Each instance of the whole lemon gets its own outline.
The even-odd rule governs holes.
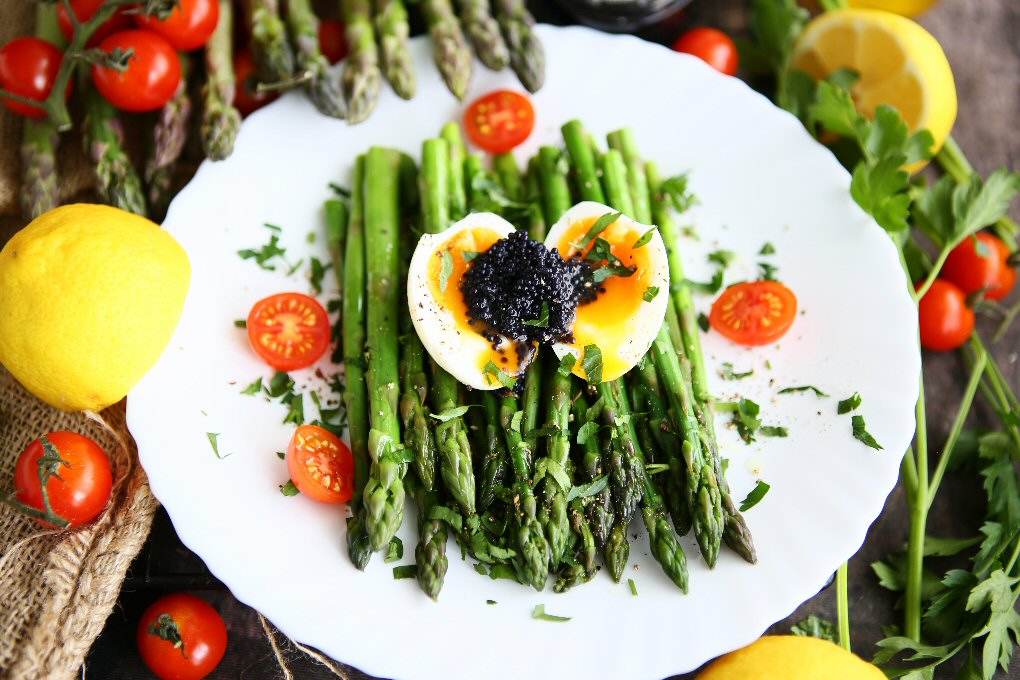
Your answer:
[[[785,636],[765,636],[745,648],[730,653],[717,660],[698,676],[698,680],[835,680],[885,680],[885,674],[875,666],[863,660],[835,644],[815,637]]]
[[[0,253],[0,362],[31,392],[50,405],[63,410],[100,410],[124,397],[160,357],[178,323],[192,274],[186,252],[171,236],[148,219],[104,205],[77,204],[58,207],[40,216],[12,237]]]

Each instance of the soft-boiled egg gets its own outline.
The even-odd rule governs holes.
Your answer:
[[[587,380],[582,364],[585,346],[598,346],[602,357],[602,381],[609,381],[620,377],[633,368],[648,350],[662,325],[670,295],[668,259],[665,246],[657,230],[621,215],[597,235],[588,234],[603,216],[618,212],[605,205],[589,201],[580,203],[569,209],[549,231],[545,242],[548,247],[557,249],[564,259],[584,257],[593,260],[592,248],[606,248],[618,260],[591,262],[596,269],[607,264],[614,265],[619,273],[595,284],[598,293],[592,301],[581,300],[572,329],[573,341],[555,343],[552,348],[560,359],[570,352],[575,358],[573,373]]]
[[[410,314],[416,331],[427,351],[438,364],[462,383],[473,388],[485,390],[502,388],[501,384],[486,367],[491,363],[511,378],[521,372],[516,348],[512,342],[488,329],[472,323],[461,287],[462,279],[474,258],[514,232],[514,226],[494,213],[472,213],[439,234],[427,234],[421,237],[412,256],[407,279],[407,297]]]

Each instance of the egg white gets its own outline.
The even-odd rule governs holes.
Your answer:
[[[415,330],[429,354],[440,366],[462,383],[475,389],[494,390],[503,386],[483,372],[480,367],[481,359],[491,352],[490,343],[480,334],[459,328],[456,317],[433,296],[428,281],[429,264],[438,251],[451,239],[463,231],[483,227],[490,229],[504,239],[516,230],[508,221],[493,213],[472,213],[440,233],[423,235],[417,244],[410,263],[407,279],[407,297],[409,310]]]
[[[616,379],[634,367],[647,352],[662,326],[670,296],[669,289],[669,268],[666,248],[657,229],[647,244],[641,247],[648,249],[652,281],[650,285],[658,287],[659,293],[649,302],[642,301],[633,314],[616,322],[628,326],[630,330],[623,342],[614,347],[606,346],[596,341],[604,357],[611,352],[627,367],[618,373],[603,373],[603,382]],[[597,202],[586,201],[573,206],[550,229],[545,240],[547,247],[556,249],[570,226],[580,221],[618,212],[612,208]],[[552,348],[559,359],[570,353],[576,358],[574,373],[580,377],[584,377],[581,367],[583,348],[574,344],[555,343]],[[622,214],[617,222],[643,234],[652,226],[640,223]]]

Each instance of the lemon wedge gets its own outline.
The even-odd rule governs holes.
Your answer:
[[[860,77],[850,90],[858,111],[871,118],[880,104],[890,105],[900,113],[912,132],[927,128],[935,139],[934,152],[939,150],[949,135],[957,116],[957,95],[952,72],[945,54],[936,39],[915,21],[891,12],[867,9],[846,9],[823,13],[809,23],[797,41],[792,57],[792,67],[805,71],[817,79],[823,79],[842,67],[859,72]]]
[[[717,660],[698,676],[698,680],[836,680],[884,680],[886,676],[881,670],[835,644],[818,638],[794,636],[765,636],[745,648],[730,653]]]

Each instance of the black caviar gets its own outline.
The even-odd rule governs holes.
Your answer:
[[[529,238],[524,231],[515,231],[476,257],[462,278],[461,287],[471,324],[478,324],[483,335],[486,327],[506,337],[517,345],[519,355],[523,346],[529,346],[533,343],[572,342],[571,328],[575,319],[577,307],[587,289],[591,288],[591,264],[580,258],[563,259],[557,251]]]

